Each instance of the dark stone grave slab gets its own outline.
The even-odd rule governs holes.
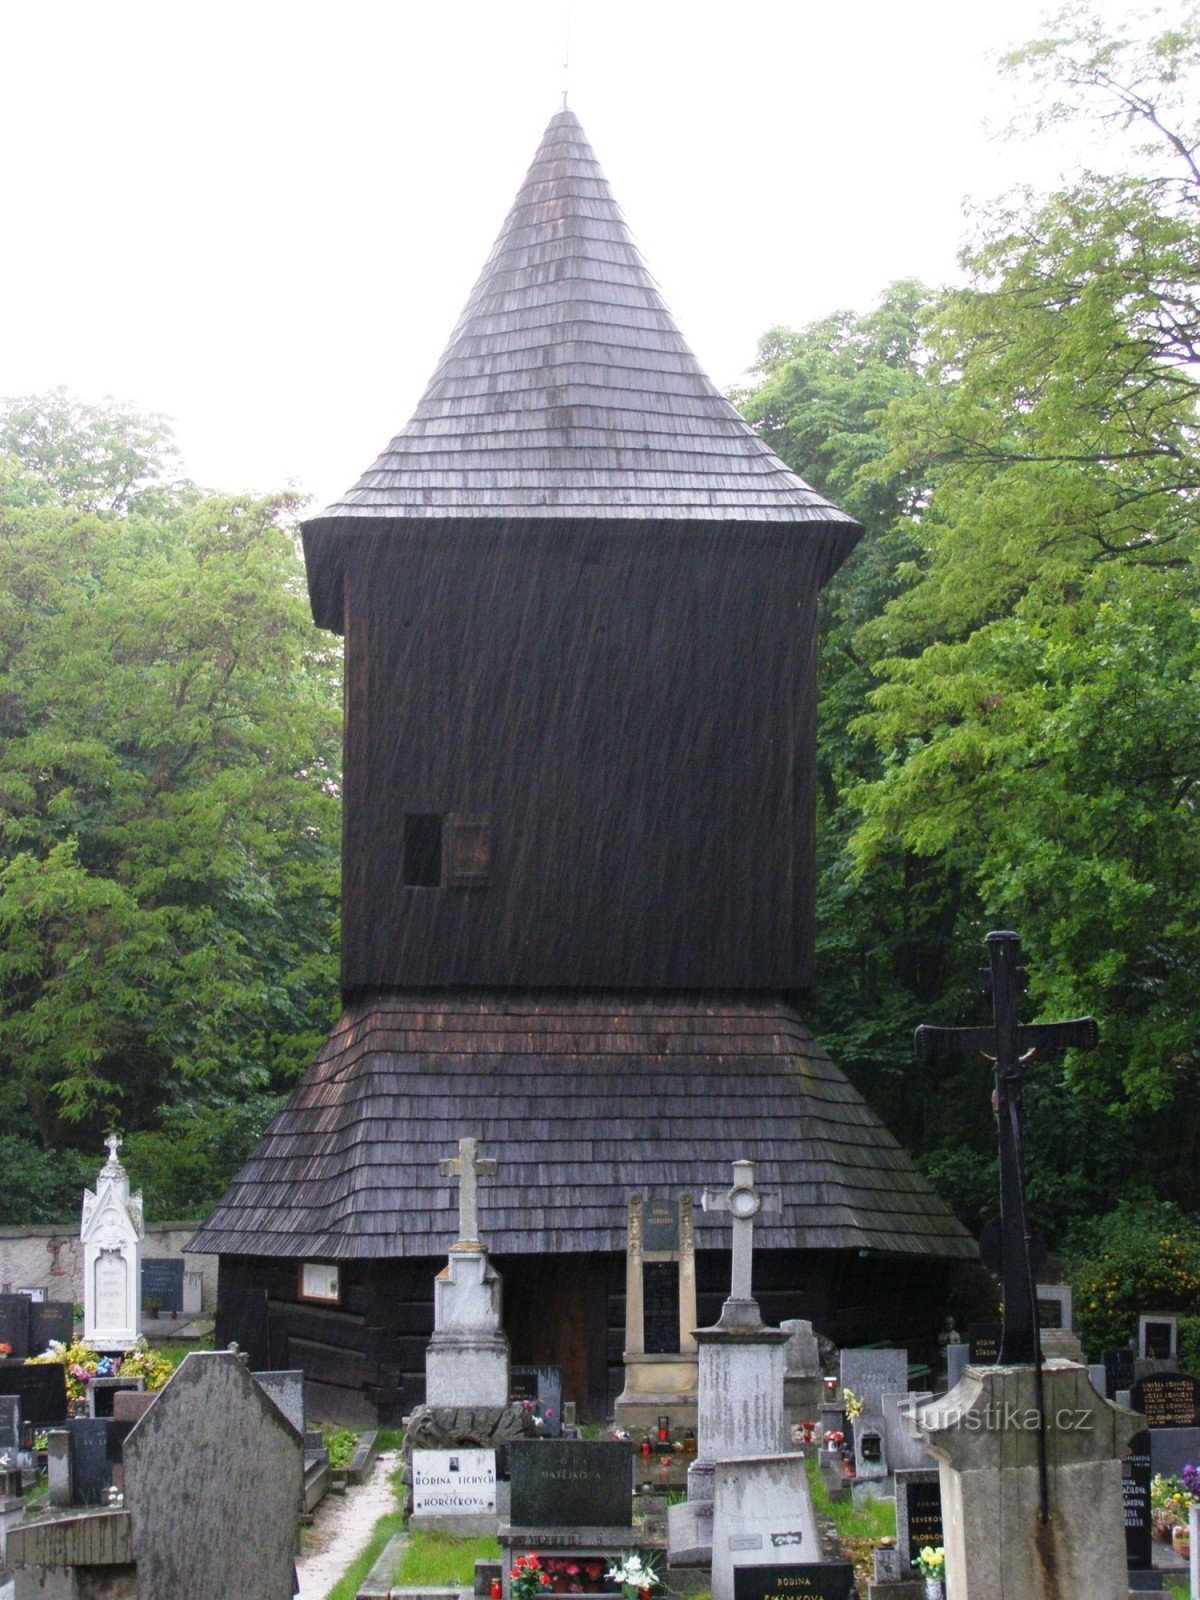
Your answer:
[[[896,1537],[907,1577],[912,1576],[911,1563],[923,1548],[931,1545],[935,1548],[944,1544],[939,1472],[937,1468],[915,1468],[896,1471],[895,1479]]]
[[[546,1438],[560,1438],[562,1434],[562,1370],[560,1366],[548,1364],[536,1366],[517,1366],[510,1370],[510,1398],[539,1403],[544,1421],[540,1434]],[[517,1381],[525,1392],[518,1395],[512,1386]]]
[[[52,1340],[70,1346],[74,1333],[74,1319],[73,1304],[54,1300],[31,1304],[29,1330],[30,1355],[45,1353]]]
[[[103,1377],[105,1378],[93,1378],[88,1388],[89,1415],[94,1418],[105,1419],[114,1417],[115,1393],[123,1391],[138,1391],[144,1389],[144,1380],[137,1378]]]
[[[1151,1474],[1160,1474],[1165,1477],[1179,1475],[1185,1465],[1200,1467],[1200,1427],[1168,1427],[1148,1430],[1150,1434]]]
[[[0,1454],[20,1449],[20,1407],[17,1397],[8,1395],[0,1395]]]
[[[183,1311],[183,1285],[184,1267],[182,1259],[143,1258],[141,1264],[141,1281],[143,1314],[173,1313],[178,1314]]]
[[[659,1197],[651,1199],[645,1208],[644,1223],[643,1248],[646,1253],[665,1252],[679,1252],[680,1246],[678,1205],[674,1200]]]
[[[968,1324],[968,1364],[989,1366],[998,1364],[1003,1327],[1000,1322],[978,1322]]]
[[[852,1564],[843,1562],[825,1562],[802,1565],[782,1566],[734,1566],[734,1600],[857,1600],[858,1595]]]
[[[67,1416],[66,1370],[59,1362],[31,1365],[10,1361],[0,1363],[0,1395],[16,1395],[20,1402],[22,1420],[38,1426],[58,1424]]]
[[[12,1360],[23,1360],[31,1353],[29,1347],[29,1330],[31,1301],[27,1296],[15,1294],[0,1294],[0,1343],[9,1346],[8,1355]]]
[[[101,1506],[112,1483],[112,1462],[110,1458],[108,1440],[110,1423],[107,1419],[73,1418],[67,1425],[70,1438],[70,1461],[73,1504]]]
[[[1037,1304],[1038,1327],[1043,1330],[1059,1330],[1063,1329],[1064,1313],[1063,1303],[1060,1299],[1046,1298],[1038,1298]]]
[[[1105,1397],[1110,1400],[1114,1399],[1118,1391],[1130,1390],[1135,1382],[1134,1355],[1130,1349],[1103,1350],[1102,1357],[1105,1369]]]
[[[632,1463],[628,1444],[620,1441],[543,1440],[515,1441],[508,1445],[508,1463],[511,1481],[511,1526],[547,1529],[562,1527],[632,1527]]]
[[[1143,1413],[1151,1430],[1169,1428],[1194,1428],[1200,1425],[1200,1379],[1181,1373],[1161,1373],[1137,1381],[1130,1391],[1130,1405],[1133,1410]]]
[[[643,1266],[643,1310],[644,1348],[647,1354],[678,1354],[680,1350],[680,1322],[679,1267],[675,1261],[646,1261]]]
[[[1127,1565],[1130,1571],[1148,1571],[1153,1563],[1150,1493],[1152,1475],[1150,1459],[1150,1435],[1148,1430],[1142,1430],[1131,1437],[1129,1453],[1122,1459],[1122,1483]]]

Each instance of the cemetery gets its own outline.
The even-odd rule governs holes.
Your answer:
[[[340,908],[340,1008],[304,1071],[297,1068],[184,1239],[154,1234],[142,1178],[171,1165],[153,1140],[110,1132],[78,1199],[78,1230],[22,1280],[0,1282],[0,1600],[531,1600],[545,1592],[588,1600],[1200,1600],[1200,1328],[1174,1201],[1162,1210],[1162,1263],[1136,1263],[1139,1222],[1118,1211],[1084,1257],[1035,1214],[1065,1187],[1032,1122],[1045,1111],[1044,1063],[1081,1072],[1105,1045],[1106,1014],[1069,1016],[1078,992],[1042,974],[1043,952],[979,904],[932,1010],[883,1003],[869,1028],[900,1035],[906,1075],[872,1092],[818,1038],[820,956],[821,830],[835,826],[818,681],[839,574],[855,572],[865,526],[791,467],[713,383],[683,340],[565,93],[414,416],[343,496],[299,524],[313,635],[344,662]],[[988,1144],[923,1163],[890,1131],[887,1110],[941,1117],[953,1096],[971,1100]],[[967,1226],[938,1180],[976,1200]]]

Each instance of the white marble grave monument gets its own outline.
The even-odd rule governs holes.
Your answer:
[[[122,1142],[113,1134],[106,1141],[110,1156],[98,1175],[95,1192],[88,1190],[84,1193],[81,1232],[84,1260],[84,1342],[98,1352],[128,1351],[138,1342],[141,1330],[141,1246],[144,1233],[142,1194],[130,1194],[128,1175],[116,1156]]]
[[[478,1178],[496,1174],[497,1162],[477,1158],[475,1138],[462,1138],[457,1158],[440,1162],[441,1176],[459,1179],[459,1236],[450,1249],[448,1263],[434,1283],[435,1328],[426,1354],[426,1404],[431,1407],[461,1409],[506,1407],[509,1399],[509,1347],[501,1322],[501,1280],[478,1237]]]

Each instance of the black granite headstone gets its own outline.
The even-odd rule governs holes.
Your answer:
[[[41,1354],[47,1350],[52,1340],[66,1345],[72,1344],[74,1332],[74,1316],[72,1303],[57,1301],[31,1303],[29,1332],[30,1354]]]
[[[66,1369],[58,1362],[34,1365],[10,1361],[0,1363],[0,1394],[16,1395],[20,1402],[22,1420],[38,1426],[53,1425],[63,1421],[67,1414]]]
[[[643,1242],[645,1252],[676,1252],[680,1249],[678,1205],[674,1202],[663,1198],[650,1199],[645,1211]]]
[[[1172,1357],[1175,1334],[1175,1326],[1172,1322],[1148,1320],[1144,1323],[1143,1340],[1143,1356],[1150,1359],[1168,1360]]]
[[[543,1421],[539,1434],[546,1438],[560,1438],[562,1431],[562,1370],[559,1365],[547,1364],[539,1366],[518,1366],[510,1369],[510,1398],[514,1400],[527,1400],[538,1404]]]
[[[182,1259],[143,1258],[141,1265],[141,1281],[143,1314],[148,1315],[160,1313],[181,1313],[183,1309],[183,1285],[184,1267]]]
[[[968,1324],[968,1364],[986,1366],[995,1365],[999,1359],[1000,1345],[1004,1326],[998,1322],[977,1322]]]
[[[1105,1398],[1113,1400],[1118,1392],[1132,1389],[1136,1377],[1133,1351],[1126,1349],[1104,1350],[1101,1354],[1105,1369]]]
[[[644,1350],[649,1354],[678,1354],[680,1350],[680,1323],[679,1268],[675,1262],[647,1262],[643,1264]]]
[[[513,1441],[508,1447],[508,1465],[511,1482],[511,1522],[514,1527],[543,1528],[586,1526],[628,1527],[632,1525],[632,1458],[628,1444],[620,1441],[544,1440]]]
[[[14,1360],[23,1360],[31,1353],[29,1347],[29,1329],[31,1302],[28,1296],[16,1294],[0,1294],[0,1345],[8,1345],[7,1355]]]
[[[1039,1298],[1037,1302],[1038,1328],[1045,1330],[1062,1330],[1064,1308],[1062,1300],[1055,1298]]]
[[[1191,1428],[1200,1426],[1200,1380],[1187,1374],[1160,1373],[1140,1380],[1132,1386],[1130,1394],[1130,1408],[1145,1415],[1149,1429],[1172,1428]]]
[[[827,1562],[803,1565],[781,1566],[735,1566],[733,1570],[734,1580],[734,1600],[858,1600],[853,1565],[842,1562]]]
[[[911,1565],[922,1549],[931,1546],[935,1549],[944,1545],[943,1520],[939,1480],[904,1482],[903,1488],[906,1504],[907,1550],[904,1554],[907,1575],[911,1575]]]
[[[112,1483],[112,1463],[110,1459],[108,1437],[111,1424],[105,1419],[73,1418],[68,1424],[73,1503],[96,1506],[105,1503],[106,1494]]]
[[[1143,1571],[1151,1569],[1153,1558],[1152,1545],[1150,1436],[1148,1430],[1143,1430],[1131,1437],[1129,1452],[1122,1460],[1122,1484],[1127,1564],[1129,1571]]]

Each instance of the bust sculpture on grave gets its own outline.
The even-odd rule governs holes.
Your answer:
[[[113,1134],[107,1138],[108,1159],[98,1174],[95,1191],[85,1190],[80,1234],[84,1255],[84,1342],[99,1352],[125,1351],[137,1344],[141,1329],[141,1245],[144,1234],[142,1193],[130,1194],[128,1174],[116,1156],[122,1142]]]

